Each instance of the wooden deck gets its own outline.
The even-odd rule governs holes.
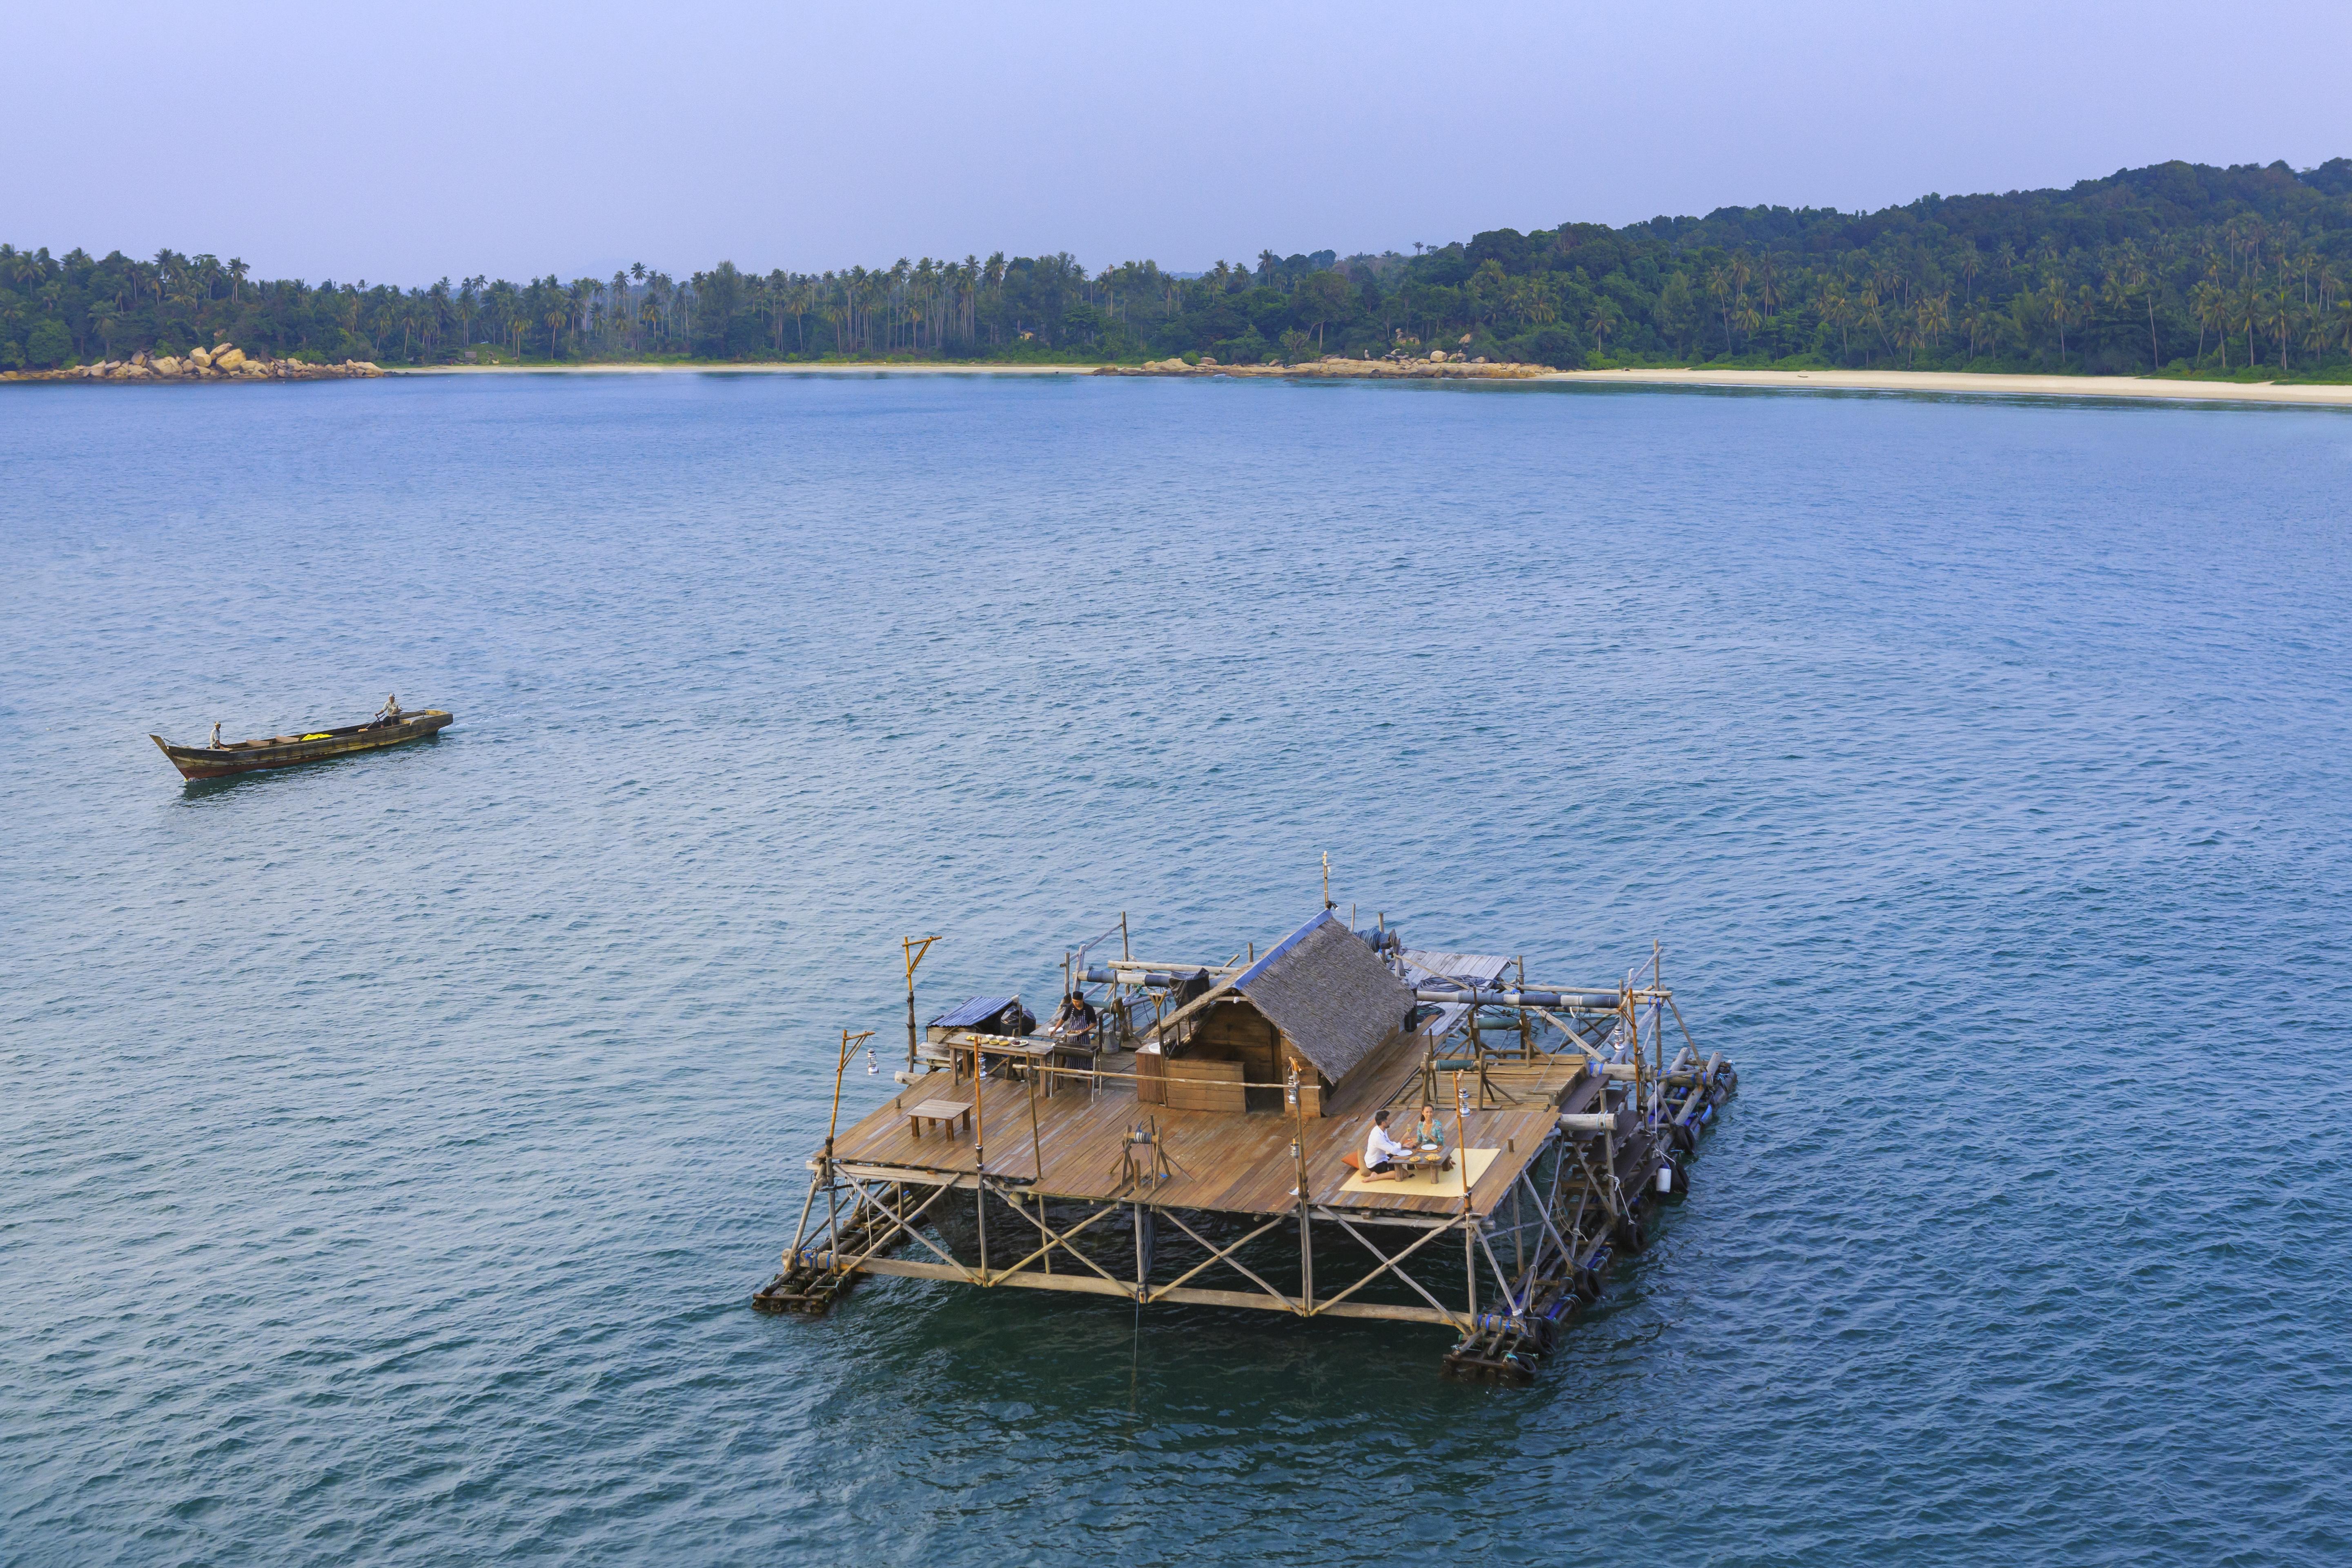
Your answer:
[[[1111,1058],[1100,1074],[1058,1076],[1051,1083],[991,1078],[978,1086],[937,1072],[905,1087],[835,1140],[835,1157],[852,1175],[926,1184],[967,1184],[976,1171],[975,1133],[984,1140],[988,1176],[1050,1198],[1095,1202],[1137,1198],[1158,1206],[1271,1215],[1297,1212],[1292,1135],[1301,1126],[1309,1198],[1315,1205],[1369,1215],[1459,1216],[1461,1200],[1382,1190],[1342,1192],[1351,1174],[1340,1156],[1363,1149],[1374,1110],[1388,1106],[1400,1124],[1418,1110],[1418,1068],[1428,1041],[1412,1035],[1399,1039],[1365,1065],[1324,1117],[1185,1110],[1138,1103],[1132,1084],[1132,1058]],[[1593,1081],[1575,1058],[1507,1063],[1491,1082],[1517,1101],[1467,1112],[1455,1139],[1452,1110],[1440,1100],[1450,1142],[1497,1152],[1470,1193],[1473,1212],[1487,1216],[1541,1148],[1563,1106],[1573,1110],[1593,1096]],[[1122,1181],[1127,1130],[1155,1121],[1173,1176],[1138,1190]],[[973,1130],[910,1129],[908,1109],[930,1099],[977,1100]]]

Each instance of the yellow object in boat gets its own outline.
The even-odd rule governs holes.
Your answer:
[[[312,741],[331,738],[330,734],[323,732],[306,734],[299,737],[301,741]]]

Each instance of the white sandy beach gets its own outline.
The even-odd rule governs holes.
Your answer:
[[[2352,407],[2352,384],[2280,384],[2095,376],[2024,375],[1925,372],[1825,370],[1804,372],[1753,370],[1633,369],[1555,373],[1537,379],[1559,383],[1755,388],[1788,391],[1867,391],[1923,394],[2256,403]]]
[[[2247,403],[2352,407],[2352,384],[2286,384],[2113,377],[1891,371],[1815,370],[1803,372],[1736,369],[1628,369],[1624,370],[1554,372],[1524,379],[1537,382],[1596,385],[1628,384],[1807,391],[1864,391],[1903,394]],[[874,362],[870,363],[752,363],[728,364],[468,365],[384,370],[385,375],[732,374],[833,374],[1087,375],[1094,371],[1091,365],[1019,365],[946,363]]]

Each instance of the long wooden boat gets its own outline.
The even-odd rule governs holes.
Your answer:
[[[364,723],[261,739],[196,747],[174,745],[157,734],[150,737],[186,779],[196,780],[287,766],[401,744],[435,734],[453,721],[453,713],[434,709],[407,714],[394,710]]]

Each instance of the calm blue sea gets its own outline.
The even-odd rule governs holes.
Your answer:
[[[2334,1563],[2352,1557],[2352,1141],[2344,1052],[2352,1046],[2352,415],[2313,411],[1559,388],[668,374],[238,387],[0,389],[0,1563]],[[1526,953],[1531,973],[1606,984],[1660,941],[1689,1026],[1743,1075],[1685,1205],[1528,1392],[1443,1383],[1438,1330],[1272,1319],[877,1280],[817,1324],[751,1312],[797,1215],[840,1027],[895,1026],[900,935],[943,933],[921,976],[927,1006],[996,985],[1048,994],[1064,948],[1129,913],[1142,950],[1219,956],[1311,914],[1328,850],[1335,898],[1430,946]],[[361,718],[389,693],[459,716],[437,743],[285,773],[184,787],[150,742]]]

